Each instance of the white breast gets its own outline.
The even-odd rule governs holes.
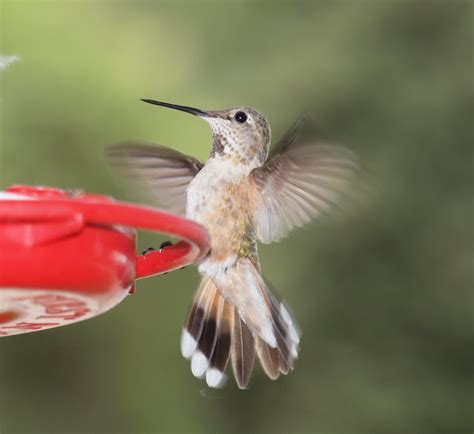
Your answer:
[[[186,217],[190,219],[201,223],[205,222],[208,214],[214,212],[221,204],[224,191],[224,186],[233,182],[238,183],[243,177],[248,175],[248,170],[244,167],[234,164],[228,160],[214,158],[209,160],[206,164],[190,183],[187,189]]]

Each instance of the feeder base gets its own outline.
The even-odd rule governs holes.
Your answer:
[[[120,291],[116,293],[113,301],[110,297],[102,299],[64,290],[28,289],[17,288],[7,289],[2,288],[0,294],[0,336],[6,336],[42,330],[70,324],[91,318],[110,309],[126,297],[129,291]]]

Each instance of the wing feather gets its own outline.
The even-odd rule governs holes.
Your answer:
[[[278,145],[278,149],[268,161],[261,167],[254,169],[250,175],[250,185],[254,190],[254,221],[258,238],[265,243],[276,241],[287,235],[289,231],[296,227],[300,227],[319,215],[325,215],[338,206],[342,196],[346,193],[357,167],[356,159],[353,153],[347,149],[339,146],[329,145],[314,138],[309,138],[300,132],[303,122],[299,121],[285,136],[283,142]]]
[[[126,176],[128,180],[139,183],[161,205],[170,211],[184,216],[186,209],[186,189],[190,182],[203,166],[203,163],[194,158],[160,145],[124,143],[108,147],[106,156],[110,165]]]

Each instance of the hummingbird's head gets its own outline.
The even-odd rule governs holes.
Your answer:
[[[268,122],[263,115],[253,108],[247,107],[241,107],[225,110],[207,112],[208,116],[203,118],[211,127],[213,135],[213,145],[211,157],[220,158],[230,158],[235,161],[247,164],[257,163],[258,165],[263,164],[267,157],[271,138],[271,130]]]
[[[213,136],[213,143],[210,157],[230,160],[237,164],[244,164],[254,167],[262,165],[266,160],[271,140],[271,130],[268,122],[263,115],[253,108],[247,107],[242,107],[216,111],[206,111],[186,106],[182,106],[148,99],[144,99],[145,102],[179,110],[196,115],[204,120],[210,125]]]

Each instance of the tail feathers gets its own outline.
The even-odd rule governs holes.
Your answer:
[[[266,309],[261,315],[257,325],[232,301],[227,301],[227,291],[218,290],[213,281],[208,277],[204,277],[194,299],[189,316],[181,337],[181,352],[185,358],[191,359],[191,370],[195,376],[201,378],[205,376],[207,384],[211,387],[220,387],[224,382],[226,369],[230,358],[237,385],[242,389],[247,388],[253,370],[256,353],[260,361],[263,369],[267,376],[273,380],[291,371],[298,356],[298,349],[300,334],[295,323],[286,306],[274,297],[255,268],[251,268],[253,279],[242,279],[242,282],[255,282],[255,287],[249,290],[260,292],[259,298],[264,302],[259,304],[258,310]],[[233,290],[243,293],[249,289],[235,288]],[[261,332],[268,329],[270,333]]]
[[[206,382],[211,387],[219,387],[225,382],[225,371],[230,357],[232,337],[234,321],[234,308],[221,297],[219,295],[219,301],[222,305],[221,314],[218,319],[216,334],[216,342],[212,353],[209,357],[210,362],[210,366],[206,373]]]
[[[232,353],[231,353],[234,376],[240,389],[246,389],[250,380],[254,365],[255,357],[255,341],[252,333],[236,311],[235,310],[234,329],[232,344]]]
[[[278,348],[274,348],[269,346],[266,342],[259,338],[257,338],[256,343],[256,348],[259,359],[262,366],[266,374],[270,379],[275,380],[280,376],[281,366],[283,363],[285,367],[285,373],[289,372],[288,371],[288,364],[282,357]]]
[[[298,349],[300,338],[300,333],[286,306],[281,302],[278,301],[268,288],[257,269],[251,264],[248,270],[253,274],[257,289],[261,296],[265,301],[265,305],[268,313],[265,317],[270,318],[268,326],[273,332],[274,339],[270,341],[265,339],[265,336],[259,335],[256,341],[256,348],[262,367],[269,378],[276,380],[281,374],[285,375],[294,368],[294,363],[298,356]],[[273,344],[276,339],[276,345]]]
[[[181,350],[183,357],[191,359],[191,371],[198,378],[206,377],[207,384],[211,387],[218,387],[224,382],[226,369],[230,355],[234,316],[234,308],[222,298],[212,280],[208,278],[204,278],[196,295],[185,327],[181,336]]]
[[[298,356],[299,334],[286,308],[283,303],[278,304],[271,293],[268,292],[267,296],[269,300],[271,313],[272,323],[277,342],[277,346],[273,348],[266,342],[260,338],[257,339],[256,348],[262,367],[269,378],[273,380],[277,379],[281,374],[286,375],[294,368],[294,362]]]

